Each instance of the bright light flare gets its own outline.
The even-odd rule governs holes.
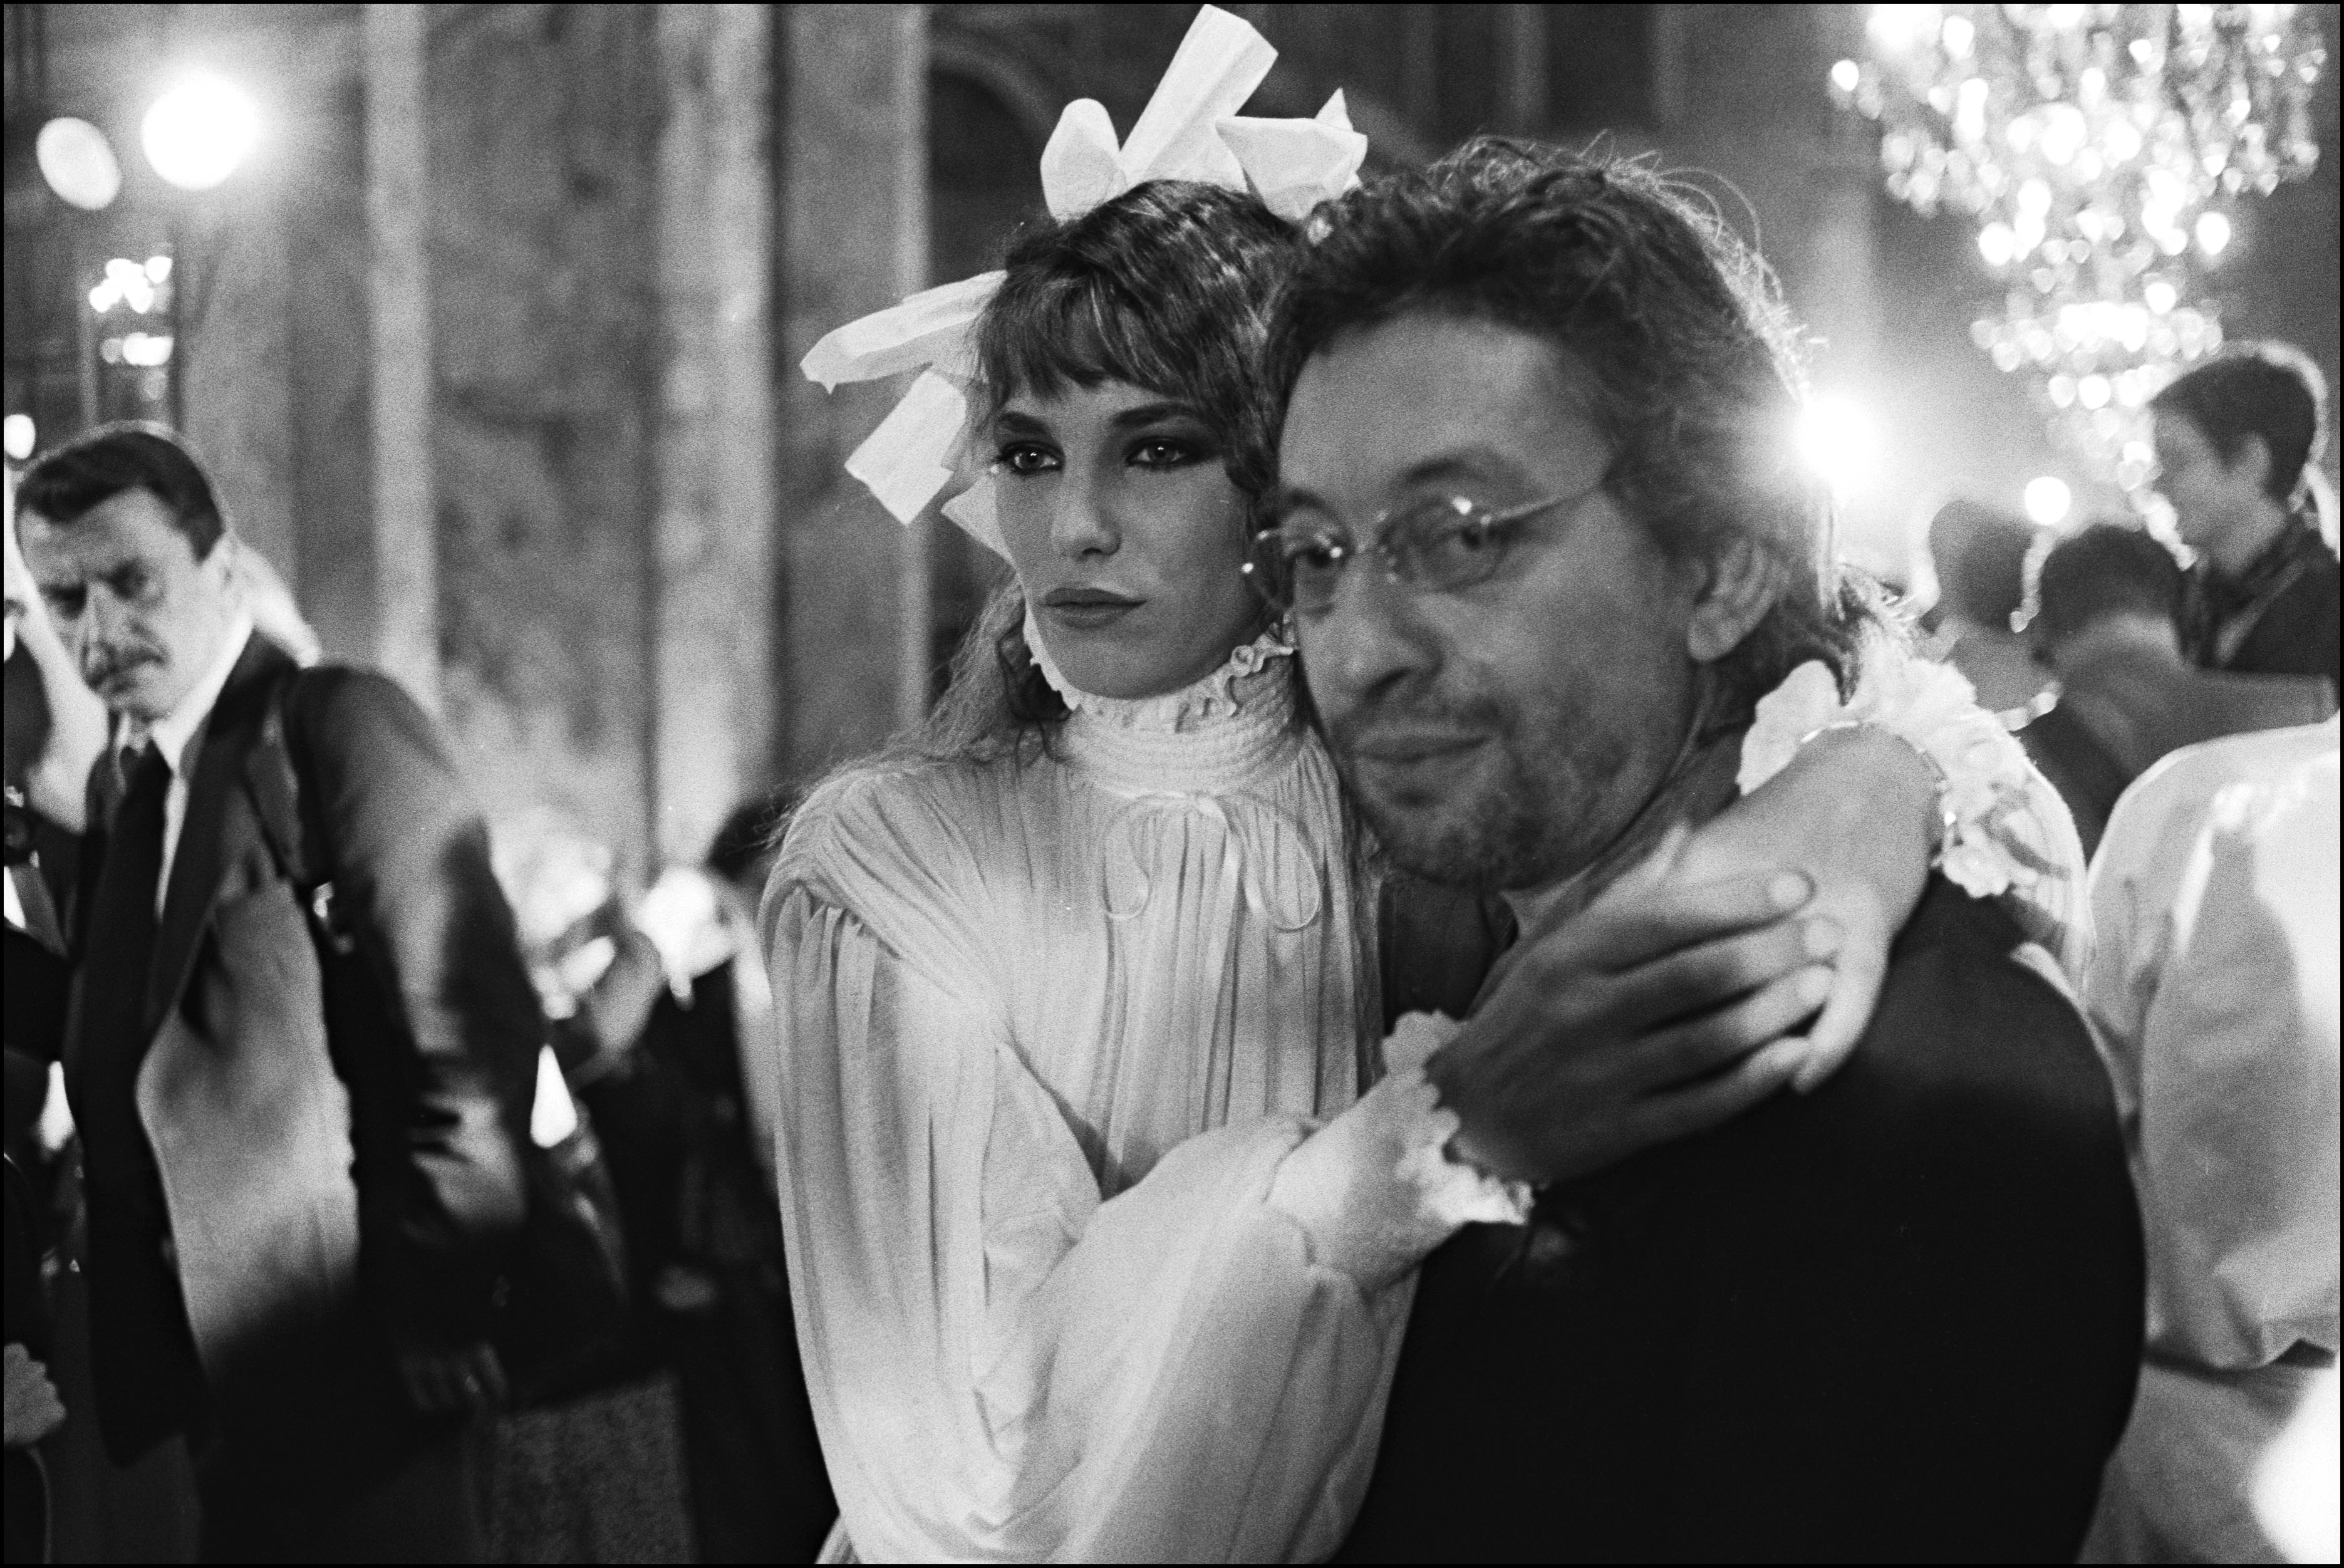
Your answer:
[[[2200,249],[2209,259],[2219,257],[2228,245],[2232,237],[2232,225],[2225,214],[2209,210],[2199,217],[2195,227],[2197,242]]]
[[[180,80],[150,107],[142,124],[142,146],[156,172],[171,185],[191,191],[209,190],[227,180],[257,145],[259,132],[259,114],[250,96],[232,83],[210,73],[192,73]]]
[[[2042,527],[2056,527],[2066,519],[2072,506],[2072,491],[2064,481],[2053,476],[2042,476],[2030,481],[2024,489],[2023,501],[2025,511],[2031,521]]]
[[[1878,432],[1870,414],[1844,394],[1824,393],[1813,398],[1799,416],[1793,433],[1798,450],[1810,468],[1843,495],[1869,477],[1875,469],[1878,456]]]
[[[36,430],[32,416],[22,412],[6,415],[5,421],[5,433],[0,435],[0,445],[4,445],[6,455],[10,460],[22,462],[30,457],[35,446]]]
[[[109,142],[99,129],[86,120],[69,116],[52,119],[42,126],[35,138],[35,161],[45,182],[60,198],[81,210],[98,211],[109,206],[118,194],[122,181],[119,165]]]
[[[1830,77],[1833,86],[1843,93],[1854,93],[1861,83],[1861,68],[1854,59],[1842,58],[1831,67]]]

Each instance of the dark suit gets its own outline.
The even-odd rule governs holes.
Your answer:
[[[2193,567],[2185,586],[2183,622],[2191,657],[2207,667],[2241,673],[2319,675],[2339,683],[2339,592],[2344,582],[2335,548],[2326,541],[2310,513],[2304,512],[2253,562],[2236,575],[2221,572],[2208,556]]]
[[[484,827],[427,719],[388,678],[348,669],[307,673],[298,689],[316,824],[331,856],[338,898],[396,1014],[368,1048],[396,1062],[344,1060],[351,1043],[329,1038],[309,917],[263,830],[262,802],[284,764],[263,738],[291,663],[255,636],[186,753],[188,800],[146,976],[81,973],[64,1051],[89,1160],[92,1317],[99,1412],[111,1448],[125,1461],[173,1430],[188,1430],[204,1459],[207,1550],[299,1553],[334,1544],[337,1512],[424,1462],[445,1472],[451,1429],[412,1413],[396,1375],[394,1342],[453,1348],[485,1337],[495,1281],[526,1209],[520,1158],[542,1026],[508,909],[491,873]],[[97,1127],[109,1054],[127,1048],[135,1076],[136,1135],[109,1146]],[[77,953],[90,951],[107,848],[100,834],[86,848],[73,920]],[[144,991],[134,1038],[96,1037],[124,1010],[92,988],[127,985]],[[419,1552],[446,1540],[446,1509],[409,1508]],[[102,762],[92,783],[92,824],[112,822],[115,769]]]
[[[1424,1265],[1369,1492],[1342,1561],[2072,1560],[2129,1404],[2142,1330],[2142,1243],[2110,1089],[2078,1016],[2056,988],[2011,955],[2024,938],[2006,914],[1937,880],[1900,936],[1880,1008],[1848,1066],[1812,1097],[1783,1096],[1714,1133],[1661,1148],[1546,1194],[1533,1231],[1470,1227]]]
[[[2137,645],[2115,645],[2068,663],[2056,703],[2017,732],[2030,756],[2066,799],[2087,855],[2095,850],[2118,797],[2132,780],[2172,751],[2226,735],[2319,723],[2336,709],[2336,691],[2326,676],[2234,673],[2199,670],[2172,654]]]

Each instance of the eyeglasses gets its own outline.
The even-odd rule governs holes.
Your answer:
[[[1249,562],[1242,569],[1264,596],[1277,602],[1281,584],[1293,610],[1309,616],[1330,609],[1345,566],[1357,555],[1378,559],[1387,580],[1419,592],[1454,592],[1490,580],[1509,555],[1514,531],[1521,524],[1558,508],[1579,506],[1602,489],[1603,480],[1584,491],[1497,511],[1462,496],[1433,497],[1387,511],[1374,521],[1372,543],[1356,544],[1341,531],[1321,526],[1271,528],[1257,536],[1268,560]]]

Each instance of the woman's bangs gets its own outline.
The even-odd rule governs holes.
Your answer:
[[[1140,306],[1102,276],[1053,278],[1015,298],[998,298],[979,329],[979,367],[995,410],[1019,394],[1048,399],[1058,397],[1074,388],[1090,389],[1115,380],[1187,402],[1198,402],[1193,368],[1181,365],[1165,334],[1153,326]]]

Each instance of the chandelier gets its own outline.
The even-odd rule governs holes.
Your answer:
[[[2138,498],[2154,468],[2145,404],[2168,379],[2222,343],[2218,310],[2202,285],[2232,238],[2236,204],[2309,172],[2317,162],[2309,99],[2326,55],[2310,7],[2289,5],[1874,5],[1867,25],[1867,59],[1840,61],[1830,73],[1835,99],[1879,123],[1887,191],[1927,217],[1946,207],[1975,220],[1977,252],[2006,287],[2002,303],[1973,323],[1972,338],[2001,370],[2029,377],[2058,442],[2087,469]]]

